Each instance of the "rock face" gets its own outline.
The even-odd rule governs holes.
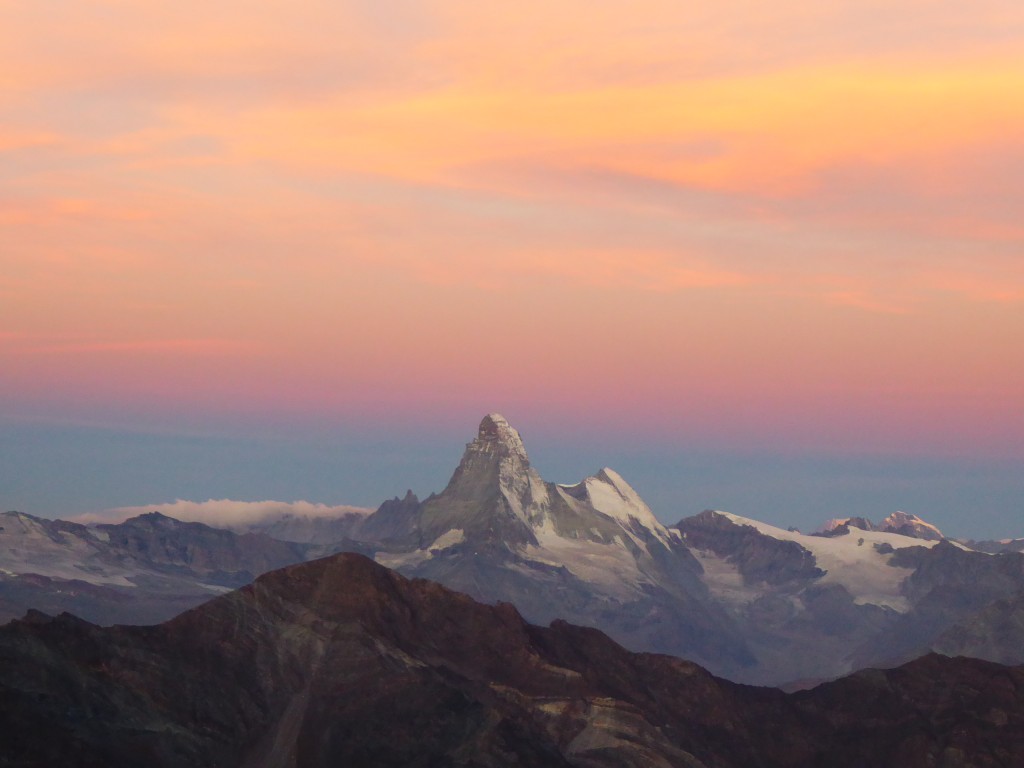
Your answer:
[[[701,568],[676,533],[665,528],[624,479],[608,467],[572,486],[545,482],[531,465],[520,434],[498,413],[484,418],[444,491],[419,503],[411,496],[385,504],[354,534],[365,539],[373,537],[377,561],[408,575],[429,578],[487,602],[510,601],[530,620],[545,622],[558,618],[599,627],[630,647],[684,655],[723,671],[736,671],[755,661],[727,614],[711,598],[700,578]]]
[[[711,551],[723,557],[730,563],[735,565],[745,584],[781,585],[793,582],[803,583],[819,579],[826,574],[817,564],[813,554],[795,541],[778,539],[764,534],[753,526],[738,524],[731,518],[711,510],[707,510],[699,515],[681,521],[676,527],[683,535],[688,546],[703,551]]]
[[[974,616],[992,604],[1011,598],[1024,589],[1024,553],[993,555],[969,551],[948,541],[942,541],[931,547],[917,546],[902,549],[893,553],[890,563],[909,572],[901,587],[912,609],[903,613],[893,625],[850,657],[855,667],[884,664],[897,664],[917,656],[936,646],[941,636],[958,625],[971,622]]]
[[[968,616],[940,635],[930,646],[936,651],[951,656],[957,655],[973,657],[1010,665],[1024,664],[1024,591],[1020,591],[1011,597],[994,601],[981,610]]]
[[[447,534],[451,540],[470,541],[477,546],[515,549],[530,544],[538,544],[532,529],[549,504],[548,492],[544,482],[531,466],[523,443],[517,431],[500,414],[490,414],[481,421],[477,438],[468,444],[461,461],[443,492],[421,504],[411,525],[396,538],[426,549]]]
[[[629,653],[598,631],[558,622],[547,628],[527,624],[510,605],[485,606],[431,582],[406,579],[358,555],[346,554],[287,568],[159,626],[101,628],[66,615],[53,619],[36,613],[0,629],[0,765],[116,766],[155,768],[183,766],[555,766],[676,766],[729,768],[839,766],[1007,766],[1024,762],[1024,670],[978,661],[930,656],[897,670],[864,673],[796,695],[745,687],[714,678],[696,665],[669,657]]]

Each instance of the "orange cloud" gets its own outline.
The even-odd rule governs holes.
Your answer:
[[[912,310],[906,301],[902,303],[891,301],[887,301],[883,298],[862,290],[842,290],[824,293],[823,297],[827,302],[875,313],[901,315],[909,314]]]
[[[360,171],[419,181],[487,185],[487,179],[475,179],[473,168],[495,163],[544,162],[567,168],[605,169],[699,188],[733,190],[772,195],[802,193],[814,188],[817,176],[829,168],[857,162],[872,166],[912,164],[982,142],[1012,141],[1024,131],[1024,103],[1011,95],[1024,91],[1024,65],[1016,59],[960,63],[908,64],[899,62],[801,68],[782,72],[638,87],[582,88],[567,91],[460,86],[372,103],[350,103],[338,98],[326,103],[266,107],[247,113],[230,136],[221,135],[238,158],[263,159],[309,170]],[[695,143],[715,147],[703,157],[691,150]],[[216,124],[200,123],[190,127],[203,133],[216,129]]]
[[[145,339],[128,341],[77,341],[45,344],[26,347],[22,351],[29,354],[94,354],[113,353],[189,355],[212,355],[235,354],[243,352],[252,352],[255,348],[254,343],[223,339]]]
[[[1024,264],[1007,273],[1002,279],[993,276],[989,276],[967,272],[954,273],[939,271],[928,276],[927,284],[930,289],[964,296],[972,301],[1002,303],[1024,302]]]
[[[85,198],[52,198],[31,200],[7,200],[0,203],[0,224],[39,227],[50,227],[66,225],[68,221],[112,222],[140,221],[154,218],[154,212],[149,209],[120,200],[111,202]]]
[[[594,248],[576,252],[554,251],[532,251],[523,253],[513,260],[511,268],[529,280],[541,279],[545,275],[559,278],[572,284],[610,288],[668,293],[681,290],[749,286],[760,279],[752,275],[723,269],[691,256],[639,250],[613,250]]]
[[[563,383],[562,403],[584,395],[588,404],[682,402],[691,394],[718,406],[750,395],[752,381],[778,400],[873,390],[883,378],[917,394],[944,384],[972,394],[1019,374],[1011,355],[993,352],[991,324],[1009,348],[1022,331],[1019,215],[1014,206],[1024,165],[1024,61],[1019,54],[1024,8],[983,1],[979,7],[922,0],[695,4],[656,0],[490,5],[453,0],[395,4],[318,0],[305,4],[84,2],[68,4],[55,27],[48,5],[0,0],[0,153],[0,276],[5,373],[28,395],[49,387],[202,399],[232,405],[235,392],[280,403],[406,402],[422,391],[451,404],[476,392],[549,398],[553,379]]]

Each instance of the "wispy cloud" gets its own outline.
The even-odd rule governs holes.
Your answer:
[[[288,502],[272,501],[249,502],[226,499],[210,500],[200,502],[179,500],[169,503],[115,508],[100,512],[83,514],[72,519],[78,522],[87,523],[119,523],[129,518],[155,511],[184,522],[201,522],[212,526],[243,529],[249,526],[290,516],[304,518],[333,518],[351,515],[366,515],[373,511],[367,508],[344,505],[333,506],[303,501]]]
[[[36,336],[20,333],[0,334],[0,339],[18,343],[18,347],[9,351],[30,355],[120,354],[127,353],[173,355],[214,355],[254,353],[259,347],[254,341],[210,338],[149,339],[123,340],[99,340]]]
[[[671,0],[522,2],[504,8],[461,0],[419,0],[396,7],[367,0],[313,0],[298,10],[284,5],[99,2],[66,3],[58,26],[46,4],[0,0],[0,229],[0,320],[6,401],[149,398],[154,409],[192,399],[225,408],[251,397],[268,407],[387,402],[414,408],[426,391],[456,400],[473,388],[483,400],[499,389],[549,398],[555,380],[576,398],[585,379],[591,404],[620,403],[624,386],[607,373],[607,356],[629,360],[659,394],[638,399],[680,409],[685,386],[738,390],[772,378],[780,389],[829,389],[884,368],[923,391],[935,385],[949,355],[972,360],[964,392],[1016,377],[1015,358],[986,345],[984,315],[997,311],[1006,334],[1022,331],[1020,181],[1024,176],[1024,5],[996,0],[970,5],[941,0],[680,4]],[[615,341],[615,350],[590,350],[593,328]],[[676,347],[655,343],[668,329],[680,329]],[[937,328],[958,328],[959,337],[936,344]]]
[[[967,272],[952,273],[940,270],[927,276],[927,285],[931,290],[960,295],[977,302],[1010,303],[1024,302],[1024,263],[1006,272],[1001,278],[991,273],[987,275]]]
[[[850,290],[827,292],[822,296],[826,302],[842,306],[850,307],[873,313],[900,315],[910,314],[913,310],[911,303],[888,300],[881,296],[875,295],[865,291]]]
[[[656,252],[640,249],[615,251],[597,247],[574,253],[537,251],[526,252],[512,262],[509,268],[529,280],[536,280],[545,276],[556,277],[571,284],[662,293],[700,289],[748,286],[762,281],[758,275],[727,269],[714,265],[712,260],[668,252]]]

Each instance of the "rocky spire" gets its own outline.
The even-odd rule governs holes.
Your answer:
[[[499,414],[493,413],[484,417],[480,424],[477,437],[467,445],[461,461],[444,492],[445,496],[479,498],[481,493],[496,489],[499,484],[513,483],[531,473],[529,459],[519,433]]]
[[[514,550],[526,545],[540,545],[538,534],[555,535],[575,541],[590,541],[606,544],[628,540],[642,549],[645,541],[660,541],[664,548],[671,546],[670,536],[633,489],[614,471],[606,469],[574,486],[547,484],[532,467],[520,435],[501,414],[491,413],[482,419],[475,439],[467,445],[460,463],[443,492],[424,501],[416,515],[418,548],[428,548],[442,537],[456,537],[467,547],[476,548],[487,543]]]
[[[484,417],[479,427],[477,439],[469,445],[488,444],[495,444],[502,450],[515,454],[526,460],[526,452],[519,434],[500,413],[491,413]]]
[[[520,435],[501,414],[492,413],[482,418],[476,438],[467,445],[461,461],[443,492],[425,505],[423,519],[424,533],[444,532],[440,528],[464,530],[467,537],[472,533],[479,537],[507,542],[534,542],[529,520],[540,507],[546,506],[548,493],[543,481],[531,466]]]

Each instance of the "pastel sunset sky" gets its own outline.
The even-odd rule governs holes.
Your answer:
[[[954,534],[1024,536],[1024,9],[1019,0],[588,1],[348,0],[251,2],[0,1],[0,506],[53,517],[181,498],[287,499],[371,505],[411,487],[422,495],[441,488],[483,413],[500,410],[524,435],[536,466],[547,479],[570,482],[607,464],[623,472],[667,523],[710,506],[809,529],[830,516],[915,511]]]

